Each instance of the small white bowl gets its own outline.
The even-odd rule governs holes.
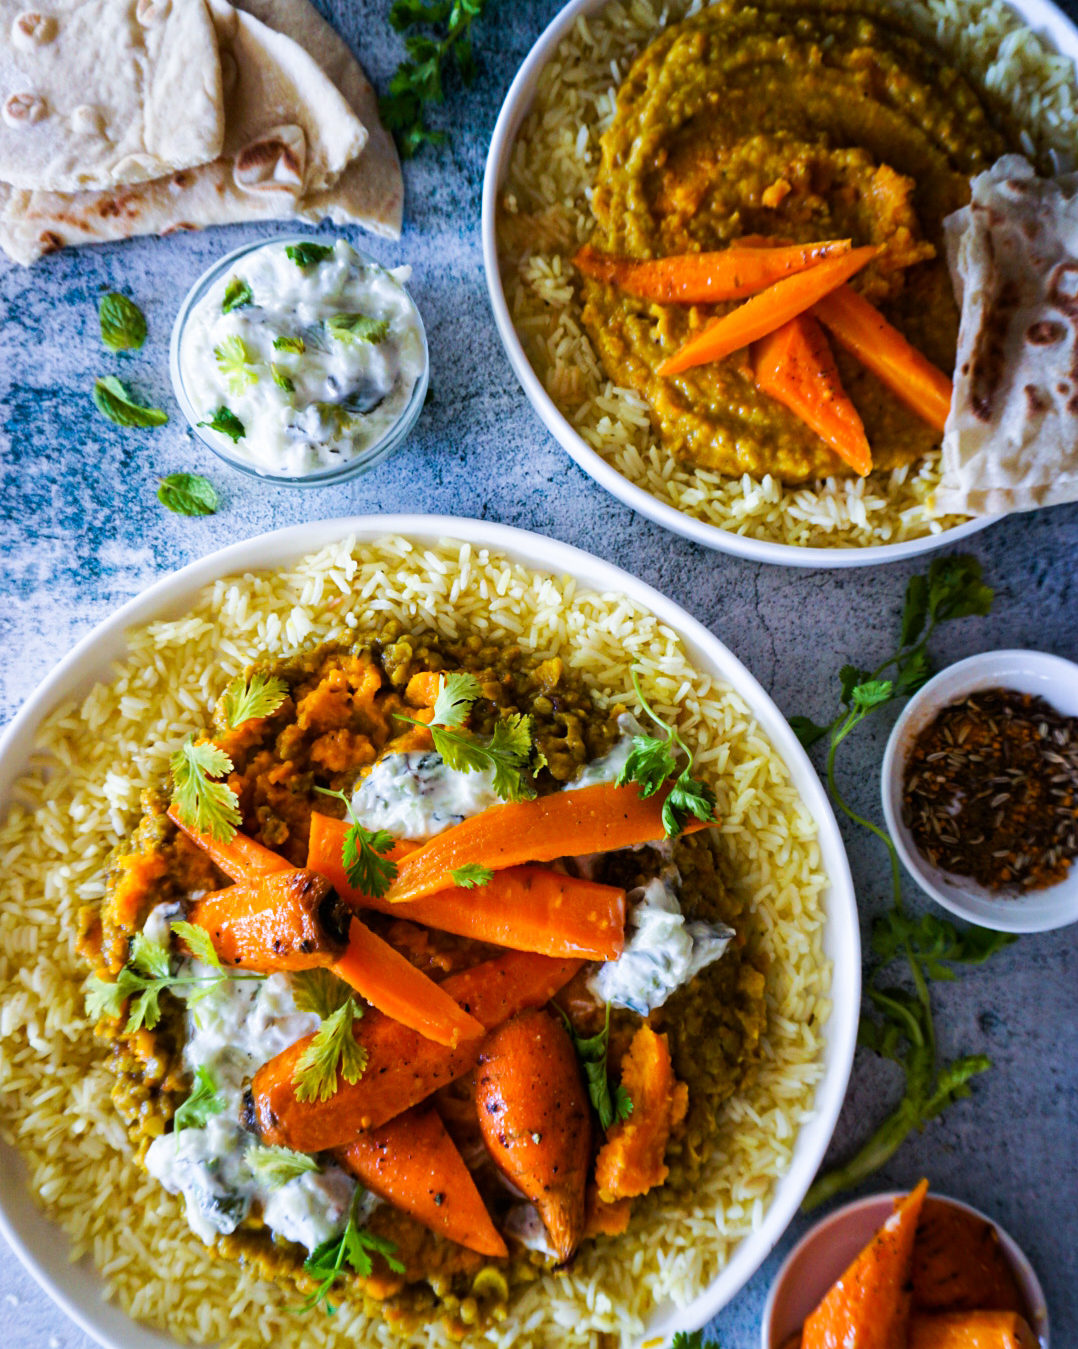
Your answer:
[[[863,1198],[839,1209],[814,1226],[794,1248],[777,1273],[764,1308],[762,1324],[762,1349],[780,1349],[787,1338],[796,1333],[829,1289],[893,1212],[895,1199],[902,1197],[898,1191]],[[1031,1263],[1011,1236],[992,1218],[969,1205],[944,1195],[932,1195],[933,1200],[942,1201],[990,1223],[995,1229],[1031,1315],[1031,1325],[1042,1349],[1049,1349],[1049,1316],[1043,1291]]]
[[[910,700],[891,732],[882,763],[882,801],[887,827],[905,867],[921,887],[942,906],[963,919],[994,930],[1017,933],[1030,933],[1056,929],[1078,921],[1078,864],[1072,867],[1065,879],[1054,886],[1013,897],[1003,897],[986,890],[967,879],[948,874],[933,866],[920,852],[902,820],[902,786],[906,760],[918,735],[930,724],[940,710],[972,693],[996,687],[1040,696],[1063,715],[1078,716],[1078,666],[1065,658],[1029,650],[1001,650],[970,657],[943,670],[920,689]]]

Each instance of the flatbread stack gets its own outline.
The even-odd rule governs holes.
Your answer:
[[[1009,155],[973,180],[971,204],[945,221],[950,266],[961,311],[954,393],[943,440],[941,484],[934,497],[934,509],[945,514],[991,515],[1078,500],[1078,175],[1042,180],[1024,158]]]
[[[379,120],[376,95],[347,45],[306,0],[135,0],[52,0],[48,12],[29,11],[16,0],[0,0],[0,248],[24,266],[59,248],[213,225],[292,217],[358,224],[390,238],[400,237],[403,185],[395,146]]]

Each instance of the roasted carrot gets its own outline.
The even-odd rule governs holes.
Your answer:
[[[237,832],[228,843],[223,843],[207,834],[203,834],[183,823],[174,804],[169,808],[168,816],[186,836],[205,851],[222,872],[236,882],[246,881],[253,876],[292,869],[292,864],[286,859],[245,834]]]
[[[453,887],[412,902],[396,903],[367,895],[349,886],[342,859],[342,844],[348,826],[342,821],[312,814],[307,866],[327,878],[347,902],[448,932],[505,947],[559,957],[577,956],[602,961],[616,959],[624,945],[625,890],[533,866],[512,868],[497,872],[489,883],[469,890]],[[398,861],[414,848],[399,849],[390,855]]]
[[[347,949],[333,967],[333,972],[352,987],[381,1012],[438,1044],[451,1047],[484,1034],[484,1027],[437,984],[358,920],[352,918]]]
[[[913,1306],[915,1311],[1000,1310],[1024,1313],[1027,1309],[1011,1267],[992,1224],[946,1201],[927,1198],[922,1208],[913,1255]]]
[[[840,286],[815,304],[812,313],[832,331],[833,336],[925,421],[943,432],[954,392],[951,380],[919,351],[864,298],[848,286]]]
[[[910,1315],[910,1275],[917,1224],[928,1183],[922,1180],[829,1290],[818,1306],[805,1321],[801,1349],[832,1349],[838,1345],[856,1345],[858,1349],[907,1349]]]
[[[481,1049],[476,1076],[476,1102],[478,1121],[488,1152],[501,1173],[537,1207],[553,1247],[562,1263],[570,1258],[583,1235],[591,1126],[588,1098],[573,1044],[562,1022],[547,1010],[531,1009],[507,1021],[491,1033]]]
[[[656,1033],[646,1023],[636,1031],[621,1064],[621,1083],[632,1102],[632,1110],[626,1119],[616,1122],[611,1128],[596,1160],[595,1174],[600,1199],[607,1203],[638,1196],[663,1183],[668,1173],[664,1157],[671,1130],[685,1118],[688,1102],[688,1088],[674,1077],[667,1036]]]
[[[260,1067],[245,1100],[243,1123],[266,1142],[312,1153],[347,1145],[362,1131],[378,1127],[430,1096],[433,1092],[470,1070],[477,1061],[480,1041],[470,1040],[450,1049],[438,1045],[377,1011],[367,1013],[354,1027],[355,1039],[367,1052],[367,1068],[354,1084],[339,1078],[336,1092],[327,1100],[297,1101],[292,1081],[293,1072],[312,1037],[305,1037]],[[489,1029],[528,1007],[545,1005],[584,963],[577,960],[554,960],[534,954],[509,953],[447,978],[440,987]]]
[[[754,296],[736,309],[712,322],[657,368],[660,376],[673,376],[697,365],[720,360],[758,340],[814,305],[827,294],[844,283],[876,256],[879,249],[869,246],[851,250],[845,255],[828,259],[804,272],[786,278]]]
[[[560,857],[615,850],[664,838],[661,814],[665,794],[643,798],[635,785],[619,786],[604,784],[494,807],[440,834],[400,861],[398,875],[385,896],[392,904],[420,899],[452,886],[452,870],[473,862],[497,871],[531,862],[548,862]],[[686,827],[686,833],[709,826],[693,819]]]
[[[270,873],[203,897],[188,908],[187,919],[207,932],[223,965],[262,972],[293,971],[330,966],[345,953],[351,912],[327,880],[313,871],[292,868],[284,872]]]
[[[406,1112],[377,1129],[359,1135],[351,1144],[336,1151],[335,1159],[373,1193],[410,1215],[434,1232],[472,1250],[491,1257],[508,1257],[507,1248],[491,1219],[469,1171],[434,1107],[422,1105]]]
[[[910,1321],[909,1349],[1038,1349],[1038,1339],[1024,1318],[1013,1311],[976,1310],[932,1315],[914,1315]]]
[[[755,343],[751,350],[755,381],[759,389],[788,408],[829,445],[843,461],[863,476],[872,469],[871,451],[860,416],[843,388],[832,353],[819,323],[810,314],[801,314]]]
[[[661,303],[713,303],[743,299],[766,288],[785,277],[801,272],[828,258],[848,254],[852,241],[845,239],[774,247],[746,245],[742,240],[721,251],[686,254],[643,260],[603,254],[587,244],[574,257],[574,265],[588,277],[613,284],[628,293]]]

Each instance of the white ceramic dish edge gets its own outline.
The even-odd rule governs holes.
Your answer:
[[[705,547],[753,561],[800,568],[850,568],[905,560],[956,544],[996,522],[1000,516],[970,520],[950,530],[901,543],[861,548],[798,547],[737,534],[702,521],[666,503],[618,472],[576,432],[548,394],[528,360],[510,317],[498,262],[496,234],[497,199],[518,130],[531,106],[541,71],[578,18],[602,10],[609,0],[569,0],[533,45],[506,94],[488,149],[483,183],[481,233],[487,288],[494,319],[510,364],[535,412],[554,438],[584,472],[622,502],[654,522]],[[1049,0],[1011,0],[1011,5],[1039,35],[1078,65],[1078,26]]]
[[[558,574],[571,573],[592,588],[623,593],[661,617],[682,635],[689,657],[736,686],[787,765],[793,781],[817,823],[822,859],[829,878],[826,948],[832,962],[832,1018],[814,1117],[801,1129],[791,1169],[777,1184],[773,1200],[759,1229],[746,1238],[711,1285],[686,1308],[660,1307],[647,1327],[648,1338],[702,1326],[727,1304],[757,1269],[788,1225],[825,1154],[844,1098],[853,1059],[860,999],[860,941],[852,879],[836,821],[816,773],[780,712],[755,678],[711,632],[662,594],[618,568],[577,549],[516,528],[446,516],[366,516],[302,524],[231,545],[159,580],[80,640],[29,699],[0,738],[0,810],[31,752],[38,723],[59,703],[109,675],[110,665],[124,654],[126,632],[155,618],[182,613],[201,588],[221,576],[271,568],[349,536],[362,539],[394,534],[430,541],[450,537],[493,548],[527,565]],[[175,1349],[175,1341],[136,1323],[102,1297],[102,1282],[86,1261],[72,1267],[58,1229],[35,1207],[23,1180],[24,1169],[12,1149],[0,1144],[0,1231],[41,1287],[87,1333],[109,1349]]]
[[[1066,879],[1051,887],[1007,900],[993,896],[972,885],[966,888],[931,865],[920,853],[902,819],[901,798],[905,760],[915,739],[943,707],[972,693],[998,687],[1039,695],[1066,716],[1078,716],[1078,665],[1060,656],[1029,650],[1015,649],[984,652],[953,664],[936,675],[913,696],[894,725],[885,749],[881,772],[881,795],[886,824],[906,869],[926,893],[947,910],[968,921],[1003,932],[1030,933],[1052,930],[1078,921],[1078,868],[1073,866]]]

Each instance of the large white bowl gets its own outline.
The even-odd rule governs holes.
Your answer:
[[[951,529],[906,542],[869,547],[802,547],[742,536],[693,517],[662,500],[621,474],[585,441],[552,400],[529,362],[510,316],[498,260],[496,234],[497,203],[519,129],[530,110],[542,70],[580,16],[589,16],[605,8],[609,0],[570,0],[535,43],[510,86],[495,127],[487,155],[482,200],[482,242],[487,285],[496,325],[511,365],[527,397],[546,427],[582,470],[621,501],[657,523],[704,546],[751,560],[793,567],[844,568],[903,560],[954,544],[988,526],[1000,517],[975,518]],[[1078,64],[1078,26],[1049,0],[1011,0],[1012,8],[1051,45]]]
[[[432,516],[366,516],[300,525],[227,547],[163,579],[124,606],[76,645],[24,706],[0,740],[0,811],[31,755],[39,722],[61,701],[86,691],[94,681],[108,679],[111,664],[125,655],[127,631],[159,618],[181,616],[205,585],[230,574],[275,568],[348,535],[361,540],[397,533],[426,543],[449,537],[491,547],[537,570],[576,577],[582,588],[625,594],[681,634],[690,660],[723,679],[740,693],[787,765],[793,781],[817,825],[823,865],[829,878],[825,948],[832,963],[832,1013],[827,1025],[824,1074],[817,1091],[815,1116],[801,1130],[790,1171],[779,1181],[761,1226],[738,1247],[730,1263],[688,1308],[660,1307],[649,1326],[649,1336],[702,1326],[726,1304],[758,1268],[795,1213],[824,1155],[844,1097],[854,1052],[860,995],[860,944],[853,886],[839,830],[816,773],[780,712],[754,677],[715,636],[669,599],[627,573],[584,552],[525,531],[482,521]],[[102,1282],[91,1264],[69,1264],[66,1239],[37,1209],[25,1184],[22,1162],[10,1148],[0,1145],[0,1230],[43,1289],[89,1334],[111,1349],[173,1349],[173,1340],[130,1321],[120,1310],[102,1301]]]

